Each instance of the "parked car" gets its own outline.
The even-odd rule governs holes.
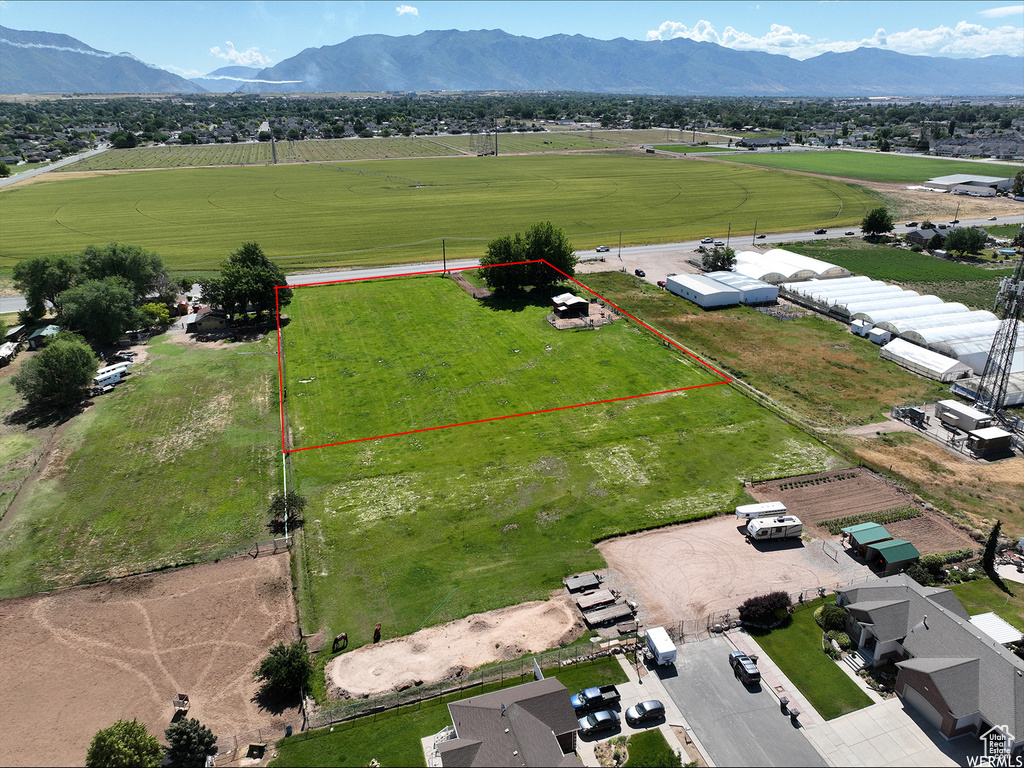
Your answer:
[[[645,277],[646,275],[645,271],[643,269],[637,268],[634,271],[635,275],[641,277]]]
[[[588,734],[602,730],[614,728],[620,725],[619,715],[615,711],[609,710],[601,710],[589,714],[578,721],[580,732],[584,734]]]
[[[665,707],[660,701],[654,700],[648,700],[637,704],[627,709],[625,713],[625,720],[631,725],[638,725],[660,719],[665,716]]]
[[[814,230],[814,234],[825,234],[827,233],[827,229],[821,228]]]
[[[761,677],[759,670],[757,669],[755,660],[742,651],[734,651],[729,654],[729,663],[733,667],[735,676],[744,683],[755,683],[760,681]]]
[[[762,234],[764,233],[756,235],[756,239],[764,239],[766,238],[766,234]]]
[[[597,709],[614,705],[620,701],[620,695],[614,684],[587,688],[570,697],[570,701],[574,709],[579,713],[585,712],[589,709]]]
[[[725,246],[725,242],[723,241],[717,240],[713,242],[716,247],[721,247]]]
[[[611,249],[607,246],[602,245],[596,248],[596,252],[607,252]]]
[[[699,241],[703,244],[710,244],[714,242],[714,239],[710,237],[706,237]]]
[[[657,283],[658,287],[665,288],[667,288],[667,282],[664,280],[658,280]]]
[[[850,230],[843,233],[847,236],[853,236],[857,233],[853,230]]]

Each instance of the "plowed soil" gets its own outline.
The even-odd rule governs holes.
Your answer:
[[[120,719],[137,719],[161,740],[173,714],[172,699],[178,692],[190,695],[190,715],[225,738],[281,719],[259,708],[252,700],[257,688],[251,673],[272,645],[297,639],[296,618],[290,587],[288,555],[238,558],[87,587],[0,602],[0,636],[4,645],[0,660],[0,724],[0,766],[81,766],[94,733]]]

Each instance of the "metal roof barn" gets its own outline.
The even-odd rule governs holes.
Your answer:
[[[763,281],[755,279],[745,275],[727,271],[719,271],[706,274],[705,277],[715,280],[729,287],[737,289],[741,292],[741,304],[755,305],[776,303],[778,296],[778,287]]]
[[[884,345],[880,351],[880,358],[891,361],[912,372],[927,378],[946,383],[970,376],[972,371],[969,366],[957,360],[897,338]]]
[[[704,309],[719,307],[733,306],[740,303],[741,292],[722,283],[701,275],[682,274],[668,277],[666,281],[666,286],[669,291],[696,304]]]

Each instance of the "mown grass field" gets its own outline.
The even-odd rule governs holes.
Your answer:
[[[741,150],[734,149],[730,147],[714,146],[694,146],[679,144],[669,144],[665,145],[654,145],[654,149],[663,151],[681,154],[714,152],[723,153],[734,153]]]
[[[266,527],[269,496],[278,487],[280,471],[275,346],[271,339],[217,350],[189,349],[157,336],[149,345],[150,361],[112,393],[101,398],[68,426],[45,473],[35,482],[0,540],[0,597],[211,558],[250,547],[254,541],[271,538]]]
[[[935,177],[953,174],[974,174],[1013,177],[1020,167],[1008,164],[974,163],[936,158],[903,156],[890,153],[874,153],[855,151],[834,150],[829,151],[781,152],[747,152],[729,157],[728,161],[771,168],[822,174],[863,181],[918,184]]]
[[[709,174],[705,166],[652,155],[592,153],[586,154],[447,158],[192,169],[102,174],[65,174],[0,192],[0,270],[32,255],[77,251],[90,244],[133,243],[158,253],[171,269],[211,269],[245,241],[255,241],[287,271],[345,264],[389,263],[440,258],[443,237],[449,258],[480,256],[490,240],[546,220],[565,230],[577,248],[594,248],[622,229],[624,243],[638,244],[686,239],[699,230],[723,231],[731,221],[734,235],[753,229],[785,231],[822,223],[838,226],[855,221],[874,200],[866,191],[844,183],[735,165]]]
[[[744,498],[742,481],[810,472],[843,464],[834,453],[724,384],[662,395],[291,453],[297,489],[311,500],[305,514],[303,564],[297,573],[303,627],[347,631],[354,644],[366,643],[377,620],[399,635],[475,613],[546,596],[568,574],[603,564],[592,544],[596,539],[727,510]],[[372,363],[378,355],[392,364],[395,381],[412,380],[424,368],[434,377],[452,353],[452,339],[440,333],[418,337],[429,358],[388,356],[371,350],[385,348],[407,328],[393,315],[383,313],[376,323],[362,325],[362,338]],[[607,338],[629,340],[636,360],[661,370],[690,369],[675,362],[679,351],[648,344],[623,326]],[[347,389],[325,387],[317,411],[324,422],[360,424],[367,407],[352,408]],[[600,365],[600,348],[589,370],[586,355],[557,374],[560,381],[599,382],[624,375],[613,365]],[[436,316],[460,313],[465,294],[437,294],[431,306]],[[596,345],[609,328],[550,341],[560,356],[570,344]],[[292,362],[302,347],[288,345],[289,410],[296,400]],[[503,336],[492,335],[502,371],[513,357]],[[440,376],[426,386],[440,402],[454,385]],[[527,312],[504,311],[503,327],[533,323]],[[477,375],[485,382],[496,376],[482,351]],[[300,324],[294,319],[285,330],[285,339]],[[534,359],[543,358],[547,350],[528,350]],[[377,402],[377,409],[391,408],[391,402]],[[523,388],[530,386],[530,374],[521,379]],[[494,310],[481,305],[476,311],[488,314]],[[432,408],[430,399],[412,401]]]
[[[988,577],[955,585],[950,587],[971,616],[992,611],[1024,633],[1024,588],[1018,583],[1008,580],[1004,581],[1013,594],[1009,595],[1001,590]]]
[[[420,740],[453,723],[446,704],[526,682],[533,678],[522,679],[516,678],[452,695],[336,725],[332,728],[300,733],[278,742],[279,755],[270,765],[280,768],[291,766],[315,767],[345,765],[368,765],[374,758],[383,766],[422,766],[426,765]],[[628,679],[616,659],[610,657],[546,672],[547,677],[556,677],[572,693],[590,686],[623,683]]]
[[[851,334],[843,325],[814,315],[794,320],[781,321],[744,306],[708,312],[664,290],[621,273],[611,272],[586,275],[588,285],[599,294],[711,361],[813,424],[828,427],[845,427],[879,421],[893,404],[948,395],[946,388],[920,378],[879,357],[876,344]]]
[[[362,281],[296,289],[282,337],[286,368],[287,405],[296,448],[328,444],[685,388],[723,380],[680,351],[667,355],[663,341],[630,320],[620,320],[596,330],[555,330],[545,319],[551,311],[550,297],[570,289],[567,285],[514,297],[475,300],[447,277],[433,276]]]

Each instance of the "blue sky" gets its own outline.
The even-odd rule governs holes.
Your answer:
[[[148,63],[190,77],[232,64],[265,67],[293,56],[305,48],[336,44],[362,34],[413,35],[431,29],[501,29],[509,33],[537,38],[557,34],[577,34],[602,39],[656,40],[682,36],[745,50],[757,50],[804,59],[826,52],[873,46],[915,55],[974,57],[996,54],[1024,56],[1024,4],[1000,2],[830,0],[826,2],[620,2],[470,1],[334,2],[212,1],[202,2],[159,0],[77,1],[0,0],[0,24],[11,28],[65,33],[105,52],[127,52]]]

